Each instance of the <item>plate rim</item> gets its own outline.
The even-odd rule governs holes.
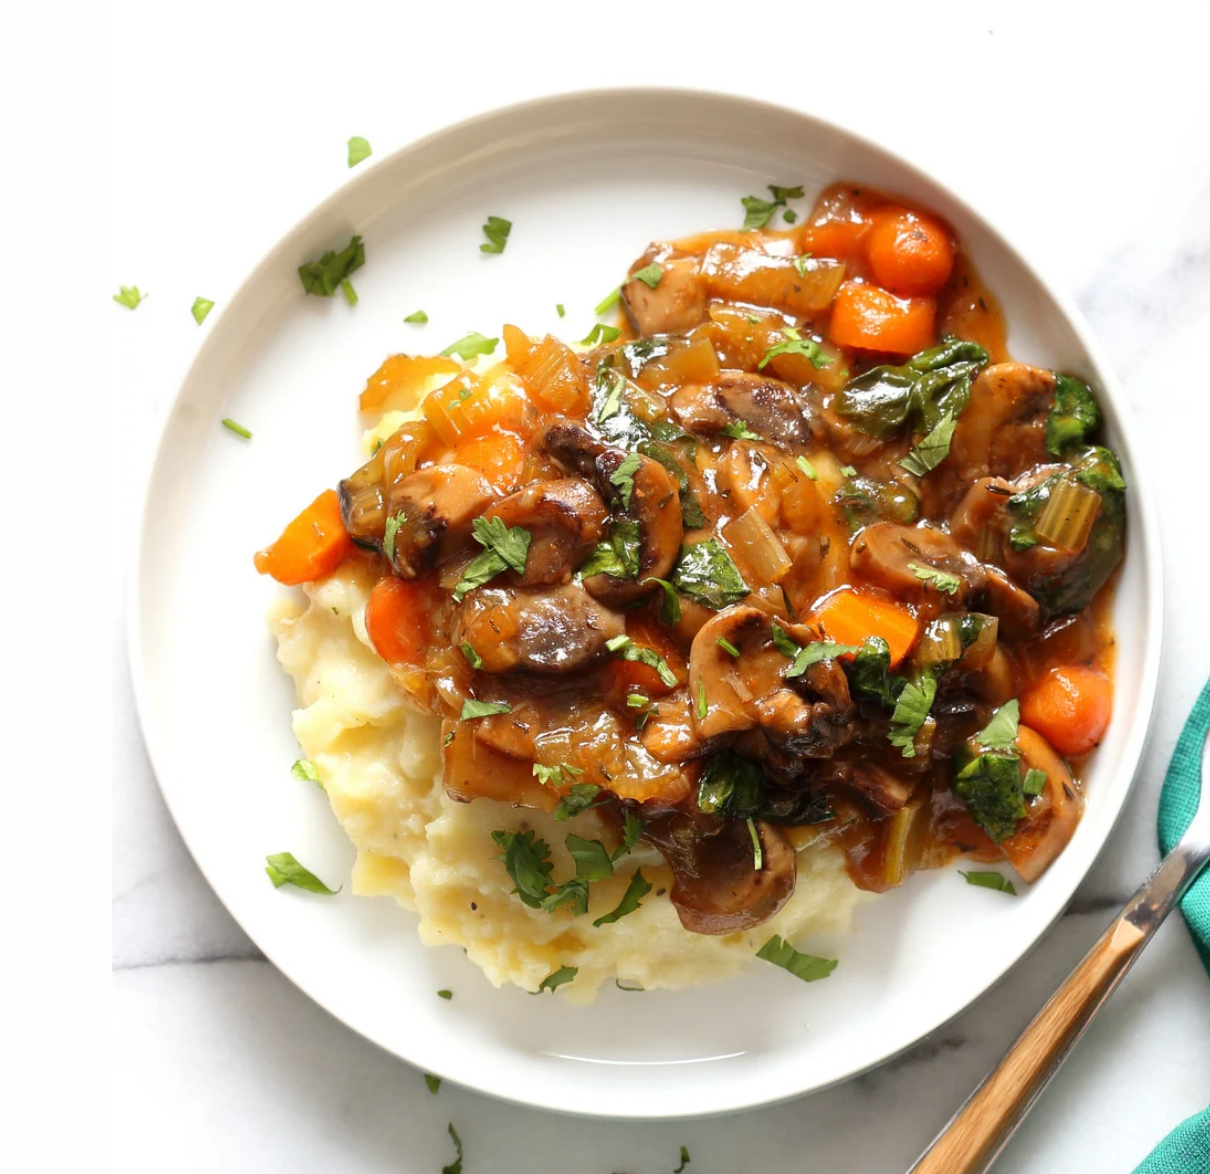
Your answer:
[[[482,123],[521,117],[543,106],[589,107],[613,99],[657,103],[673,101],[729,104],[759,118],[760,113],[807,122],[828,136],[855,144],[922,183],[940,189],[1047,292],[1100,375],[1102,392],[1111,404],[1130,462],[1135,524],[1129,537],[1128,553],[1136,542],[1146,598],[1139,698],[1129,736],[1114,770],[1121,773],[1129,762],[1129,779],[1093,853],[1052,917],[1031,933],[1031,941],[994,979],[892,1051],[819,1084],[774,1095],[748,1095],[690,1113],[641,1110],[575,1112],[560,1105],[512,1094],[507,1085],[448,1078],[454,1083],[508,1103],[567,1115],[616,1120],[687,1120],[771,1106],[836,1087],[894,1060],[952,1021],[1010,977],[1058,921],[1102,855],[1128,803],[1153,732],[1167,612],[1161,533],[1151,472],[1152,455],[1115,370],[1092,329],[1064,285],[951,182],[939,180],[911,159],[863,132],[810,111],[726,90],[690,87],[623,85],[561,91],[488,109],[437,128],[396,148],[372,166],[347,177],[327,196],[289,224],[246,271],[194,352],[156,429],[153,458],[146,467],[126,569],[126,650],[137,720],[157,788],[191,859],[227,913],[279,972],[320,1009],[375,1047],[410,1065],[416,1063],[380,1042],[321,999],[294,967],[285,966],[249,930],[219,892],[180,819],[161,777],[167,754],[156,735],[151,717],[141,588],[153,502],[152,492],[161,478],[170,427],[198,368],[203,364],[224,321],[249,287],[290,240],[324,218],[357,188],[371,182],[376,171],[443,138],[455,136]]]

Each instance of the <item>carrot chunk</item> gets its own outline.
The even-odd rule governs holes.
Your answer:
[[[843,644],[861,645],[867,637],[876,636],[885,640],[889,646],[892,667],[898,664],[912,648],[918,636],[919,624],[914,614],[904,605],[895,602],[881,593],[870,590],[842,587],[825,597],[811,612],[810,622],[822,628],[827,639]]]
[[[431,587],[425,580],[405,580],[388,574],[375,585],[366,608],[365,619],[366,629],[374,648],[382,659],[392,666],[419,666],[423,664],[430,637],[428,618],[433,601]]]
[[[829,333],[832,341],[841,346],[908,355],[927,348],[934,342],[935,302],[930,298],[900,298],[875,285],[846,282],[836,294]]]
[[[355,547],[343,524],[337,492],[329,489],[322,493],[288,525],[280,537],[272,545],[254,554],[254,564],[258,572],[269,575],[284,585],[293,586],[312,581],[330,574],[346,558],[354,553]]]
[[[398,354],[388,357],[379,368],[367,381],[366,388],[360,395],[359,406],[362,412],[411,409],[416,406],[427,383],[436,376],[458,374],[462,366],[454,360],[440,357],[411,356]]]
[[[877,213],[866,243],[868,260],[874,279],[885,289],[901,297],[918,297],[936,294],[947,282],[953,269],[955,248],[944,226],[933,218],[899,206]]]
[[[1099,743],[1110,720],[1112,709],[1112,685],[1107,675],[1099,669],[1081,665],[1054,667],[1019,699],[1021,722],[1040,733],[1061,755],[1085,754]]]

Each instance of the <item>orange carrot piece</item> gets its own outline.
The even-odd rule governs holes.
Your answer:
[[[425,384],[433,377],[440,375],[456,375],[461,369],[461,365],[452,359],[438,357],[412,356],[397,354],[388,357],[379,368],[367,381],[366,388],[360,395],[359,406],[361,411],[407,410],[416,407]]]
[[[1108,725],[1112,710],[1112,684],[1108,676],[1099,669],[1081,665],[1054,667],[1019,699],[1021,721],[1044,737],[1062,755],[1075,755],[1088,752],[1099,743]]]
[[[388,574],[375,585],[366,608],[365,621],[367,631],[375,650],[384,661],[393,666],[421,666],[430,641],[429,616],[433,601],[431,585],[425,580],[406,580]]]
[[[526,456],[524,442],[513,433],[495,430],[483,436],[467,439],[456,446],[453,459],[456,463],[478,470],[497,491],[508,492],[517,487],[524,479],[521,474],[521,468]]]
[[[866,243],[867,255],[874,279],[885,289],[901,297],[918,297],[936,294],[947,282],[953,269],[955,250],[946,228],[934,218],[899,206],[877,213]]]
[[[543,406],[566,415],[582,415],[588,410],[590,399],[587,377],[579,359],[570,348],[549,334],[540,341],[531,339],[515,326],[505,324],[503,332],[509,364],[521,379],[532,399]]]
[[[254,554],[254,565],[260,574],[268,574],[283,585],[295,586],[327,576],[356,549],[343,524],[337,492],[329,489],[320,494],[307,508],[288,524],[281,536],[272,545]]]
[[[908,654],[916,641],[920,627],[917,618],[907,607],[878,592],[847,587],[839,588],[827,596],[812,609],[810,622],[819,626],[829,640],[842,644],[861,645],[868,636],[879,636],[889,645],[892,668]]]
[[[846,282],[838,292],[834,303],[829,333],[832,341],[841,346],[908,355],[929,347],[934,341],[935,302],[930,298],[899,298],[876,285]]]
[[[650,648],[663,658],[679,683],[683,685],[688,678],[687,662],[679,648],[654,618],[643,612],[632,612],[627,616],[626,631],[635,646]],[[654,668],[640,662],[617,658],[609,664],[610,687],[618,704],[624,704],[626,695],[632,693],[642,693],[651,698],[667,696],[676,686],[666,686]]]

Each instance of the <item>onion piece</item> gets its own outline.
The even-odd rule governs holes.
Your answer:
[[[793,563],[777,536],[754,505],[737,518],[727,523],[721,532],[733,554],[756,579],[768,583],[778,582],[791,568]]]

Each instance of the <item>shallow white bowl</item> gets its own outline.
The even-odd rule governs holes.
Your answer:
[[[277,244],[215,321],[167,420],[149,488],[131,602],[131,653],[139,710],[160,785],[183,836],[218,896],[270,959],[304,991],[350,1027],[424,1070],[503,1098],[558,1110],[640,1119],[713,1113],[785,1099],[848,1078],[898,1053],[955,1015],[1012,967],[1057,917],[1100,851],[1126,798],[1147,732],[1155,692],[1162,620],[1161,565],[1147,470],[1133,459],[1123,395],[1088,329],[1069,302],[971,209],[907,164],[844,131],[799,113],[732,97],[675,91],[630,90],[572,95],[495,112],[440,133],[357,171],[345,186]],[[1081,373],[1095,386],[1131,489],[1129,549],[1117,596],[1118,662],[1115,718],[1087,776],[1088,811],[1068,849],[1040,882],[1013,902],[963,884],[952,870],[922,875],[859,911],[853,936],[811,945],[841,960],[829,981],[807,985],[759,961],[737,982],[682,992],[623,993],[609,988],[589,1009],[490,986],[458,950],[422,948],[411,915],[387,901],[273,890],[261,869],[265,854],[289,849],[324,878],[347,878],[353,852],[318,790],[292,779],[291,686],[276,662],[263,617],[275,587],[253,573],[251,558],[307,500],[359,464],[356,395],[384,355],[402,350],[433,353],[470,330],[496,334],[503,321],[580,338],[594,321],[591,309],[650,240],[740,223],[740,197],[774,183],[805,183],[808,195],[839,177],[898,191],[936,210],[953,224],[1006,309],[1014,354],[1024,360]],[[361,303],[303,297],[295,266],[361,232],[369,259],[355,280]],[[505,254],[480,255],[481,225],[489,213],[515,222]],[[252,428],[250,445],[218,427],[226,415]],[[431,317],[423,329],[400,322],[419,307]]]

